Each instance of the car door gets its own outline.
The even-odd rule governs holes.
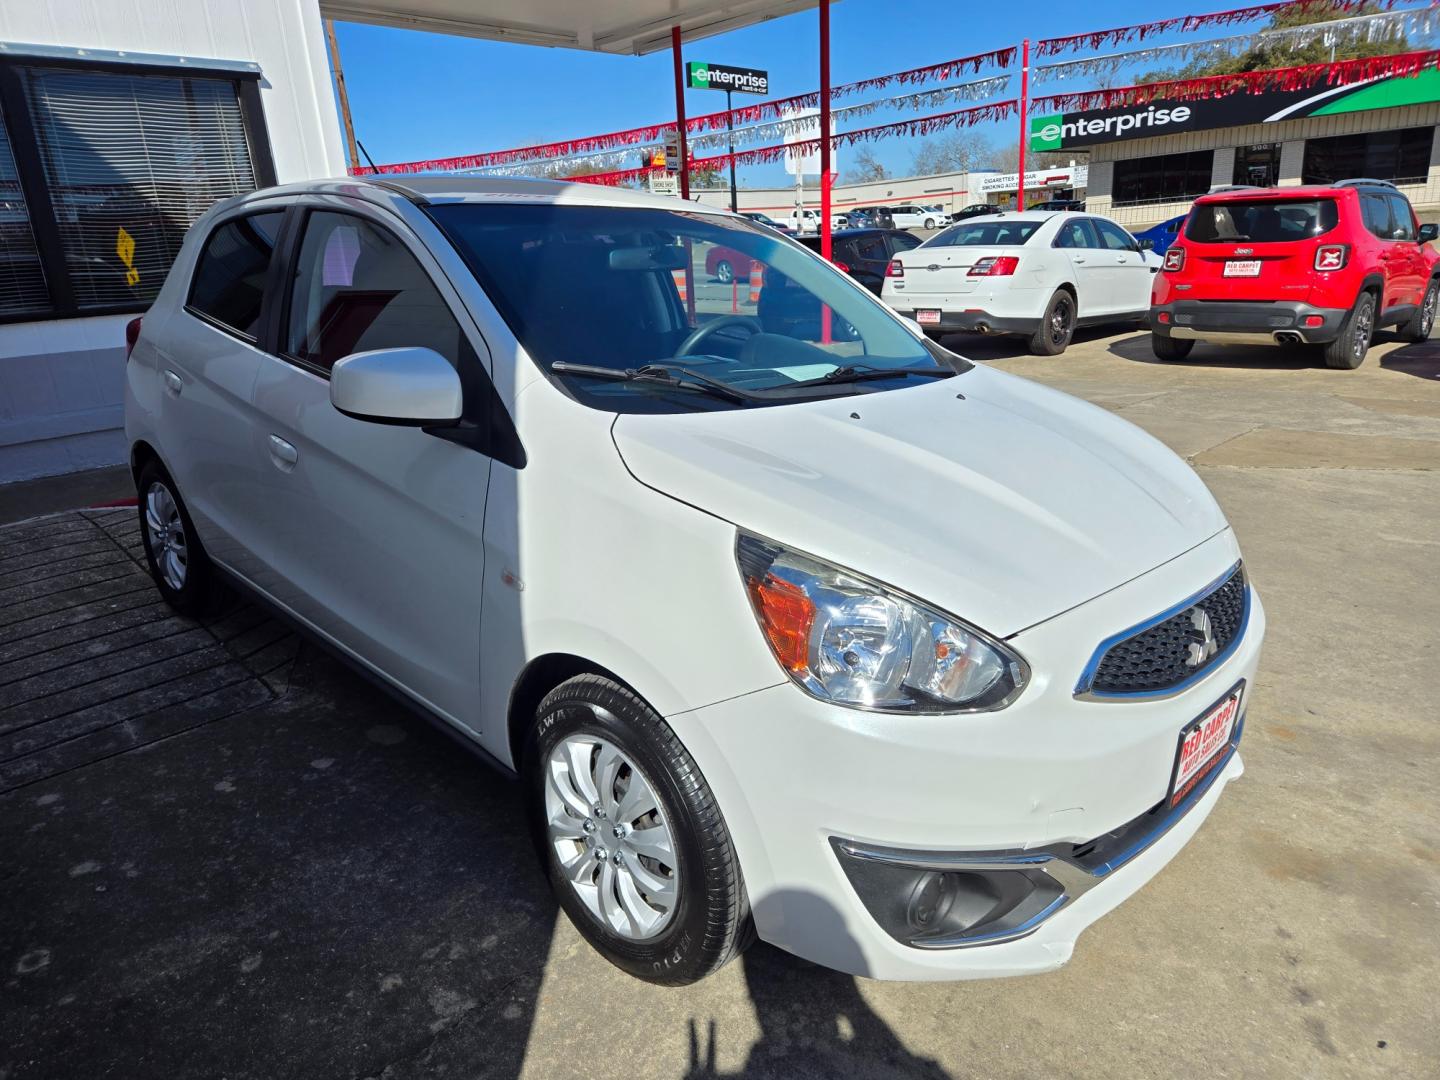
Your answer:
[[[158,427],[162,437],[161,456],[180,490],[207,551],[221,564],[243,572],[254,526],[244,511],[245,495],[251,481],[249,401],[263,354],[259,344],[267,322],[266,288],[285,215],[283,204],[242,208],[216,220],[200,244],[185,302],[152,336],[156,343],[156,375],[161,385]]]
[[[868,232],[847,240],[847,253],[849,257],[845,260],[850,267],[851,275],[873,293],[879,296],[890,257],[884,234],[877,232]]]
[[[342,357],[367,350],[411,346],[430,347],[454,364],[461,374],[467,417],[492,415],[488,351],[458,297],[423,247],[400,221],[383,212],[335,196],[312,196],[296,224],[275,354],[263,357],[253,395],[255,434],[250,450],[263,478],[251,509],[259,522],[265,575],[255,584],[430,709],[458,722],[478,725],[480,604],[484,569],[483,520],[491,460],[477,450],[412,427],[369,422],[344,415],[329,404],[329,372]]]
[[[1062,252],[1069,261],[1072,277],[1077,293],[1077,313],[1083,317],[1115,311],[1114,283],[1105,259],[1108,254],[1102,246],[1092,219],[1075,217],[1061,221],[1053,246]]]
[[[1100,259],[1111,282],[1107,292],[1113,304],[1108,310],[1116,314],[1144,313],[1149,311],[1152,285],[1152,270],[1134,238],[1125,230],[1113,222],[1103,218],[1092,218],[1104,249]]]
[[[1362,216],[1366,229],[1376,238],[1380,264],[1384,280],[1382,297],[1380,307],[1382,312],[1401,304],[1401,288],[1406,278],[1406,253],[1394,242],[1391,204],[1382,192],[1362,191],[1360,196]]]
[[[1394,286],[1395,302],[1400,305],[1420,305],[1427,282],[1425,261],[1422,248],[1418,241],[1418,224],[1408,199],[1398,193],[1386,193],[1384,197],[1391,207],[1391,239],[1389,257],[1393,270]]]

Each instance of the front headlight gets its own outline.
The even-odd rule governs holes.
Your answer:
[[[1023,660],[1000,642],[950,616],[855,573],[743,533],[737,539],[737,560],[755,615],[778,662],[799,685],[818,698],[851,707],[900,712],[948,712],[994,710],[1008,705],[1022,690],[1030,673]]]

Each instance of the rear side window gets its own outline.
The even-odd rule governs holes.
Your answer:
[[[1389,204],[1383,195],[1368,192],[1361,195],[1362,216],[1366,227],[1374,236],[1384,239],[1390,239],[1392,230],[1391,213]]]
[[[212,231],[197,261],[188,308],[254,341],[257,337],[266,275],[284,214],[279,209],[227,220]]]
[[[1260,243],[1299,241],[1321,236],[1338,225],[1338,211],[1334,199],[1264,199],[1251,201],[1238,200],[1195,205],[1188,218],[1185,233],[1189,240],[1204,243],[1251,242]]]
[[[1065,248],[1085,249],[1098,247],[1099,243],[1092,230],[1088,220],[1077,218],[1063,223],[1058,232],[1054,243],[1054,247]]]
[[[326,373],[337,361],[354,352],[397,347],[429,347],[459,367],[463,336],[457,320],[424,269],[394,234],[360,217],[334,212],[313,212],[308,216],[297,264],[286,335],[286,354]]]
[[[888,258],[888,254],[883,237],[879,235],[873,235],[860,238],[853,242],[853,249],[857,259],[872,261],[883,261]]]
[[[1413,241],[1417,239],[1417,233],[1413,211],[1405,197],[1397,193],[1386,193],[1384,197],[1390,204],[1392,215],[1392,239],[1399,241]]]
[[[965,222],[946,229],[927,242],[925,246],[1022,246],[1039,229],[1043,222],[1032,220],[1002,219],[993,221]]]

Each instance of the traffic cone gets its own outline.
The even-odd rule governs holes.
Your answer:
[[[672,275],[678,294],[679,298],[682,302],[687,300],[686,272],[683,270],[673,270]]]
[[[761,263],[753,260],[750,272],[750,278],[749,299],[750,303],[758,303],[763,285],[763,267]]]

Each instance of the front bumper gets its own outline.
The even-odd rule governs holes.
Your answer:
[[[1158,829],[1136,829],[1167,793],[1180,730],[1242,678],[1251,687],[1264,631],[1264,610],[1254,597],[1250,623],[1238,648],[1190,689],[1163,700],[1103,702],[1076,699],[1073,686],[1096,643],[1187,596],[1234,564],[1239,554],[1228,530],[1166,565],[1010,639],[1035,670],[1031,683],[1013,706],[995,713],[942,716],[898,716],[831,707],[786,684],[667,718],[712,786],[731,830],[760,936],[809,960],[856,974],[889,979],[959,979],[1015,975],[1055,969],[1068,960],[1080,932],[1147,882],[1191,838],[1242,765],[1233,745],[1223,766]],[[1050,904],[1020,932],[956,947],[918,948],[887,933],[848,876],[836,845],[943,861],[984,859],[1036,870],[1060,882]],[[1087,868],[1083,850],[1127,828],[1133,849]]]
[[[1150,330],[1161,336],[1219,344],[1270,345],[1292,343],[1324,344],[1335,341],[1350,310],[1318,307],[1299,301],[1209,301],[1181,300],[1152,306],[1149,319]],[[1320,319],[1318,326],[1305,326],[1307,320]]]

